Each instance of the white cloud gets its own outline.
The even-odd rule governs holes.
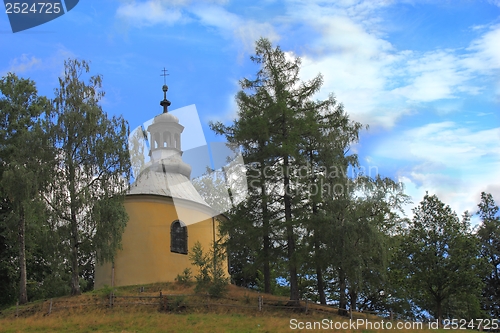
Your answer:
[[[24,73],[35,68],[40,67],[41,63],[42,63],[41,59],[34,56],[30,56],[26,54],[22,54],[20,57],[13,59],[10,63],[10,65],[8,70],[9,72],[18,73],[16,74]]]
[[[499,7],[500,7],[500,0],[488,0],[488,2]]]
[[[367,19],[382,4],[354,2],[353,8],[348,6],[353,1],[347,1],[333,7],[326,8],[318,5],[295,4],[298,8],[289,9],[290,15],[294,15],[294,19],[301,20],[315,29],[319,34],[309,40],[304,47],[302,75],[303,79],[309,79],[321,72],[324,78],[324,84],[317,98],[326,98],[332,91],[345,106],[347,111],[355,120],[377,126],[392,127],[398,118],[403,115],[411,112],[411,107],[405,104],[405,99],[401,96],[393,93],[387,88],[391,83],[390,78],[395,75],[397,64],[407,56],[407,52],[397,52],[390,43],[382,38],[378,32],[379,19]]]
[[[401,176],[398,180],[403,183],[405,188],[405,193],[411,197],[413,202],[404,206],[404,212],[406,216],[413,217],[412,209],[418,206],[427,192],[431,195],[436,195],[441,201],[450,206],[460,218],[466,210],[471,214],[475,214],[478,209],[477,205],[480,201],[480,196],[481,192],[491,193],[497,205],[500,203],[500,185],[498,184],[484,186],[478,183],[468,184],[462,184],[455,186],[455,191],[451,191],[449,187],[443,187],[438,185],[435,181],[437,180],[432,174],[427,177],[423,177],[423,184],[417,183],[409,177]],[[477,215],[472,217],[472,224],[476,225],[480,222]]]
[[[144,2],[132,2],[121,5],[117,10],[117,16],[130,24],[141,27],[144,26],[149,26],[157,24],[162,24],[171,25],[178,22],[182,19],[182,14],[179,9],[168,7],[164,4],[164,1],[158,0],[152,0]]]
[[[201,24],[216,28],[224,37],[234,39],[241,42],[245,51],[253,51],[254,43],[259,37],[264,36],[275,42],[279,37],[272,24],[265,22],[258,22],[254,20],[244,18],[228,11],[221,6],[227,2],[226,0],[200,0],[196,1],[186,0],[148,0],[146,1],[133,1],[120,5],[116,13],[117,17],[134,26],[141,27],[159,25],[169,25],[188,22],[193,20],[198,20]]]
[[[475,211],[481,191],[490,191],[500,195],[500,127],[475,131],[452,122],[451,121],[429,124],[403,132],[388,138],[381,142],[372,154],[379,157],[395,160],[399,163],[412,165],[411,169],[400,169],[398,178],[405,183],[408,189],[407,193],[412,196],[414,202],[419,203],[426,191],[436,195],[460,214],[466,210]]]
[[[470,78],[470,72],[465,68],[461,68],[457,56],[450,50],[441,50],[429,52],[418,58],[409,60],[406,64],[407,79],[412,82],[408,85],[397,88],[393,90],[394,93],[404,96],[407,100],[427,102],[443,99],[455,98],[458,91],[466,91],[472,89],[465,86],[465,82]]]
[[[487,29],[482,27],[483,34],[466,48],[456,49],[431,50],[420,52],[409,50],[398,50],[388,41],[384,31],[385,24],[381,10],[393,4],[393,1],[371,1],[349,0],[330,2],[319,0],[290,0],[285,3],[286,11],[276,22],[314,29],[317,33],[307,35],[311,37],[304,41],[299,54],[303,59],[302,78],[309,79],[321,72],[324,77],[324,85],[317,98],[326,98],[332,91],[344,105],[353,119],[372,126],[390,128],[403,116],[412,113],[426,103],[441,100],[458,100],[463,94],[474,95],[481,94],[488,88],[483,81],[474,81],[480,76],[492,77],[500,66],[500,50],[497,46],[500,35],[500,25]],[[262,36],[276,42],[280,37],[272,22],[259,22],[229,11],[222,6],[227,1],[193,0],[148,0],[127,2],[118,9],[117,15],[136,25],[154,25],[195,21],[212,28],[226,38],[236,42],[243,53],[252,52],[255,40]],[[454,112],[453,108],[437,110],[440,115]],[[500,83],[496,91],[500,96]]]
[[[445,100],[459,100],[464,94],[479,95],[489,88],[482,77],[496,79],[500,65],[500,49],[497,45],[500,38],[500,26],[491,27],[469,45],[459,49],[437,49],[420,52],[409,50],[398,50],[388,41],[384,32],[384,22],[380,10],[392,4],[392,1],[344,1],[332,3],[321,1],[292,0],[288,2],[289,6],[287,12],[289,19],[313,28],[318,33],[307,40],[301,51],[303,59],[303,78],[307,79],[321,72],[324,76],[324,87],[318,98],[324,98],[333,91],[354,119],[375,126],[391,128],[401,116],[412,113],[426,103]],[[441,109],[435,111],[442,115],[453,112],[453,108]],[[500,94],[500,84],[497,84],[497,93]]]
[[[272,41],[278,40],[279,36],[272,25],[266,22],[262,23],[249,19],[243,19],[242,17],[230,12],[219,6],[207,5],[200,5],[192,8],[192,13],[196,15],[202,24],[217,28],[220,32],[222,34],[227,37],[232,37],[242,42],[245,51],[249,51],[253,50],[255,41],[260,37],[266,37]]]
[[[12,72],[19,75],[24,74],[33,74],[35,71],[43,73],[44,78],[51,78],[56,85],[57,83],[57,77],[64,75],[64,61],[70,58],[76,58],[75,54],[58,43],[52,53],[48,56],[43,58],[36,55],[21,54],[20,56],[9,61],[8,67],[0,70],[0,76],[4,76],[8,72]]]
[[[414,56],[406,62],[406,80],[410,80],[410,84],[395,88],[393,92],[413,101],[426,102],[444,99],[457,98],[463,93],[474,95],[481,93],[486,87],[474,86],[471,81],[481,76],[494,77],[498,75],[500,68],[500,50],[497,45],[500,38],[500,26],[494,26],[476,40],[472,41],[465,51],[459,50],[436,50],[427,52],[418,57]]]
[[[377,155],[383,157],[418,161],[423,160],[439,163],[449,168],[463,170],[467,169],[473,173],[475,168],[479,174],[481,169],[492,166],[485,164],[493,162],[499,167],[496,169],[500,171],[500,127],[475,131],[469,128],[462,127],[451,121],[433,123],[412,129],[387,138],[380,143],[376,150]]]
[[[498,77],[500,70],[500,50],[499,46],[500,36],[500,25],[493,26],[479,38],[473,41],[467,49],[470,53],[462,60],[463,64],[472,70],[488,75],[494,75]]]

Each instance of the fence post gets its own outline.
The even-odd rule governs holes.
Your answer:
[[[305,312],[307,315],[308,311],[308,299],[306,299],[305,302]]]
[[[161,310],[166,310],[166,308],[164,308],[162,298],[162,292],[160,289],[159,293],[159,297],[160,307]]]
[[[16,304],[16,317],[20,316],[19,315],[19,301],[17,301]]]
[[[53,299],[51,298],[50,300],[48,313],[50,316],[52,309]]]
[[[350,314],[350,318],[352,321],[352,307],[349,307]]]
[[[262,296],[259,295],[258,298],[258,309],[260,313],[262,310],[262,305],[263,301],[262,300]]]
[[[110,308],[114,307],[113,306],[113,297],[114,299],[113,291],[111,291],[110,294]]]

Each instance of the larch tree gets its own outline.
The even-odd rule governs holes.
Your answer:
[[[322,85],[321,74],[306,83],[299,79],[299,74],[301,62],[299,58],[290,57],[278,47],[273,47],[269,40],[262,38],[256,42],[255,55],[250,59],[260,67],[254,79],[244,79],[240,81],[241,90],[236,97],[238,105],[238,119],[230,126],[225,126],[220,123],[211,125],[218,134],[225,135],[228,142],[243,147],[245,162],[252,165],[248,174],[250,191],[253,195],[252,199],[259,202],[258,209],[259,225],[263,240],[262,256],[265,292],[271,288],[271,251],[275,244],[282,243],[285,250],[285,258],[288,269],[288,281],[290,285],[290,299],[292,303],[299,300],[299,290],[298,271],[301,260],[297,248],[301,230],[298,207],[304,193],[295,194],[300,186],[292,170],[299,167],[302,160],[300,149],[305,136],[314,126],[312,122],[314,117],[306,117],[308,113],[319,112],[321,103],[312,102],[312,98]]]
[[[71,264],[71,291],[73,295],[80,293],[80,267],[83,248],[94,256],[96,263],[113,260],[116,251],[121,245],[121,237],[127,222],[128,216],[123,205],[125,193],[128,188],[131,168],[128,149],[128,126],[123,117],[109,117],[102,109],[99,103],[104,94],[101,88],[101,75],[89,76],[89,65],[87,61],[70,60],[65,61],[64,77],[59,78],[59,87],[55,91],[54,107],[55,113],[52,130],[53,144],[57,148],[56,165],[52,186],[46,197],[46,201],[57,218],[62,237],[61,242],[68,247],[68,260]],[[84,76],[88,76],[88,82],[84,81]]]
[[[349,188],[348,168],[358,166],[357,155],[349,153],[351,145],[357,141],[359,132],[362,126],[360,123],[350,120],[342,105],[331,95],[327,100],[314,102],[310,101],[305,117],[307,126],[305,130],[299,151],[304,165],[307,172],[299,175],[302,191],[306,195],[301,201],[299,210],[302,214],[303,224],[307,231],[307,236],[304,240],[313,260],[307,260],[314,265],[316,276],[316,287],[320,304],[326,304],[326,282],[323,274],[328,267],[332,257],[327,249],[331,248],[332,231],[334,211],[330,210],[332,201],[337,204],[343,194]]]

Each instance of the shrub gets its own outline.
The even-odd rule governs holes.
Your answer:
[[[198,267],[199,273],[195,276],[196,282],[195,292],[208,292],[209,295],[213,297],[222,297],[227,291],[227,287],[229,280],[224,273],[223,264],[222,264],[225,258],[225,254],[222,249],[221,245],[216,242],[212,245],[211,251],[208,253],[204,253],[200,243],[196,242],[190,253],[190,259],[193,265]]]
[[[174,296],[166,297],[162,298],[161,306],[161,310],[169,312],[180,312],[186,309],[187,307],[185,296],[180,295],[182,296]]]
[[[191,270],[190,268],[186,268],[181,275],[179,273],[175,279],[176,282],[182,285],[187,285],[187,286],[191,285],[192,281],[192,275]]]

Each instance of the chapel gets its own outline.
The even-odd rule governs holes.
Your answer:
[[[147,129],[149,144],[149,160],[144,166],[127,193],[124,203],[129,219],[122,237],[122,249],[118,251],[113,262],[96,265],[94,287],[96,289],[106,286],[121,286],[147,284],[159,282],[171,282],[187,268],[191,269],[192,273],[197,274],[189,259],[189,252],[197,241],[201,243],[204,252],[208,252],[214,242],[218,237],[218,223],[224,216],[219,214],[207,204],[191,183],[191,167],[182,160],[181,137],[184,127],[179,123],[179,119],[167,111],[170,104],[166,97],[168,86],[164,84],[163,89],[164,97],[160,104],[163,108],[163,112],[155,117]]]

